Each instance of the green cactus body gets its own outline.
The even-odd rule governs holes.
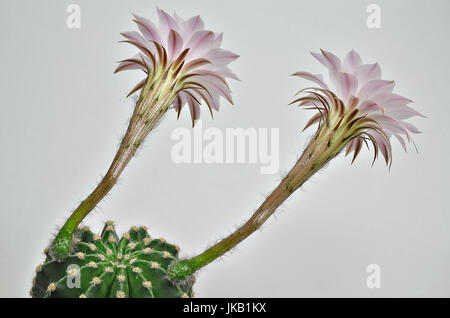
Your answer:
[[[56,260],[48,253],[44,264],[38,266],[31,291],[31,296],[39,298],[77,298],[105,298],[112,297],[123,298],[127,297],[140,298],[166,298],[189,297],[193,296],[192,286],[194,282],[193,278],[181,284],[176,284],[167,278],[167,269],[171,262],[178,259],[178,247],[168,243],[163,239],[151,239],[145,227],[133,227],[119,239],[112,222],[107,222],[102,232],[101,236],[94,234],[87,228],[78,229],[74,234],[72,253],[66,258],[61,261]]]

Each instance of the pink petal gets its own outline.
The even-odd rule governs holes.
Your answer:
[[[161,42],[161,39],[157,30],[157,27],[150,20],[140,16],[136,15],[134,15],[138,27],[141,32],[147,40],[152,41]]]
[[[322,54],[324,57],[328,66],[327,67],[327,68],[332,69],[336,72],[340,72],[341,70],[341,62],[339,58],[335,55],[330,52],[322,50],[321,49]]]
[[[189,19],[182,23],[181,28],[183,30],[183,34],[186,40],[189,40],[189,37],[198,31],[204,29],[204,24],[200,16],[196,16]]]
[[[216,36],[213,42],[212,46],[215,47],[220,47],[221,43],[222,45],[223,37],[223,33],[218,33],[220,34],[216,34]]]
[[[214,110],[218,111],[220,106],[220,101],[219,97],[215,94],[212,94],[212,96],[207,93],[203,91],[201,91],[203,95],[204,96],[202,96],[195,91],[192,91],[193,94],[200,100],[204,98],[206,98]]]
[[[377,79],[381,79],[381,69],[378,64],[379,63],[376,63],[372,64],[362,64],[355,69],[355,75],[358,79],[358,81],[361,86],[365,84],[368,81]]]
[[[200,71],[196,73],[202,74],[200,75],[202,76],[195,77],[197,81],[201,83],[206,86],[211,85],[217,88],[219,88],[223,90],[230,90],[230,89],[225,79],[221,76],[220,75],[213,72],[209,73],[206,71],[204,72]]]
[[[362,64],[362,60],[360,56],[355,50],[351,50],[346,56],[344,60],[343,67],[344,72],[351,73],[353,73],[357,67],[361,65]]]
[[[402,136],[401,136],[397,134],[393,134],[394,137],[398,140],[405,152],[407,152],[407,149],[406,144]]]
[[[144,37],[142,37],[142,35],[135,31],[131,31],[127,32],[124,32],[120,34],[128,40],[136,42],[142,46],[149,49],[151,52],[150,46],[147,40],[144,39]]]
[[[220,100],[218,96],[214,95],[212,97],[208,95],[205,96],[208,98],[211,105],[214,110],[219,111],[220,105]]]
[[[200,90],[201,94],[197,91],[195,90],[191,90],[191,92],[198,100],[202,100],[206,99],[209,104],[210,104],[211,108],[217,111],[219,110],[219,99],[217,96],[213,95],[213,97],[206,92],[202,90],[201,91]]]
[[[239,58],[239,55],[235,54],[235,53],[218,48],[216,48],[212,50],[207,53],[206,58],[215,64],[219,64],[226,65]]]
[[[163,37],[164,38],[166,34],[168,35],[170,29],[173,29],[178,31],[178,25],[173,17],[172,17],[164,11],[158,8],[157,9],[157,10],[159,18],[159,28],[161,33]]]
[[[210,47],[214,39],[214,33],[210,31],[202,30],[201,31],[197,31],[189,40],[186,45],[187,48],[190,48],[190,51],[188,55],[190,59],[194,58],[197,58],[199,52],[204,51]]]
[[[387,109],[390,107],[400,106],[405,105],[412,102],[413,101],[409,99],[399,95],[392,93],[381,93],[372,97],[371,100],[381,105]]]
[[[384,108],[376,103],[372,101],[368,100],[369,101],[365,101],[358,106],[359,111],[360,111],[364,114],[375,112],[379,111],[384,112]]]
[[[227,67],[224,68],[220,70],[220,74],[225,77],[231,78],[236,80],[240,81],[240,78],[235,74]]]
[[[302,71],[292,74],[293,76],[297,76],[313,82],[317,84],[321,87],[325,89],[329,89],[326,83],[324,82],[323,77],[321,74],[314,74],[307,72],[300,72]]]
[[[207,80],[205,81],[210,81],[210,80],[214,81],[218,81],[223,83],[225,86],[226,84],[227,86],[225,77],[220,73],[203,69],[199,69],[201,70],[197,70],[195,73],[200,75],[199,78],[200,81]]]
[[[362,86],[357,95],[360,100],[365,100],[371,98],[373,95],[387,92],[391,93],[395,85],[394,81],[378,80],[372,80],[367,82]]]
[[[178,15],[174,10],[174,14],[173,17],[177,24],[179,24],[179,25],[183,23],[185,21],[179,16]]]
[[[310,52],[312,56],[318,60],[321,64],[328,68],[328,64],[324,56],[318,53],[312,52]]]
[[[168,49],[169,59],[173,59],[177,57],[181,51],[181,50],[183,46],[183,40],[179,33],[171,29],[168,36]]]
[[[344,102],[348,102],[347,101],[350,95],[354,95],[358,86],[358,81],[356,77],[354,75],[347,73],[340,72],[339,74],[339,78],[341,90],[341,97]]]
[[[397,120],[396,119],[386,115],[382,114],[372,114],[370,117],[374,119],[382,126],[384,131],[385,130],[389,131],[392,133],[399,133],[403,134],[408,135],[407,129],[405,127],[405,122]]]
[[[232,105],[233,103],[233,102],[229,88],[222,84],[218,82],[212,81],[205,81],[204,85],[212,94],[215,93],[226,98]]]
[[[388,139],[385,138],[388,138],[384,136],[379,134],[376,130],[371,130],[367,132],[374,138],[382,154],[386,161],[387,162],[389,162],[392,158],[390,150],[390,144]]]
[[[407,122],[403,121],[401,121],[405,128],[409,130],[411,132],[417,134],[421,133],[415,126]]]
[[[399,120],[402,120],[410,118],[415,116],[426,117],[417,111],[406,105],[400,105],[402,106],[398,106],[394,107],[392,106],[386,111],[386,115],[388,115]]]
[[[121,62],[116,69],[116,72],[119,72],[127,70],[147,70],[142,65],[131,62]]]
[[[315,53],[311,53],[312,55],[328,69],[331,82],[337,89],[339,91],[341,90],[340,85],[340,77],[338,73],[341,71],[341,62],[339,58],[333,54],[329,52],[322,50],[321,51],[322,55]]]

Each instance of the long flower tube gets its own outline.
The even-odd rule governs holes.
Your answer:
[[[173,107],[179,116],[184,104],[189,106],[193,127],[200,114],[200,106],[203,101],[211,112],[219,110],[221,96],[233,103],[227,78],[239,79],[227,66],[239,56],[220,47],[224,36],[204,29],[204,23],[199,16],[184,20],[177,15],[170,15],[158,8],[159,28],[149,20],[140,16],[134,15],[134,19],[139,29],[140,33],[134,31],[122,33],[125,42],[133,45],[139,49],[139,54],[131,58],[121,61],[115,72],[127,70],[142,70],[147,76],[131,90],[128,96],[140,91],[127,131],[107,172],[93,192],[76,208],[57,235],[53,243],[53,253],[56,258],[64,258],[70,251],[73,233],[81,222],[111,189],[146,137],[164,115],[169,108]]]
[[[316,75],[306,72],[299,72],[292,74],[314,82],[320,86],[300,90],[296,95],[300,96],[291,103],[317,112],[307,123],[305,129],[316,123],[318,128],[302,155],[287,175],[265,200],[248,221],[231,234],[195,257],[175,262],[169,267],[169,278],[173,280],[183,280],[230,250],[258,229],[277,209],[280,205],[313,175],[346,148],[346,154],[353,152],[353,162],[360,152],[363,145],[372,145],[374,152],[374,162],[381,151],[388,167],[392,162],[392,149],[389,137],[395,136],[406,150],[403,136],[411,141],[410,133],[420,133],[415,127],[403,120],[412,117],[422,115],[408,106],[410,100],[392,93],[394,82],[381,80],[381,71],[378,64],[363,64],[359,55],[353,50],[348,53],[343,62],[330,52],[312,53],[328,69],[331,83],[327,84],[321,75]]]

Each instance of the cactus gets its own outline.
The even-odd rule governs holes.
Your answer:
[[[43,298],[105,298],[109,297],[160,298],[193,297],[192,286],[194,282],[193,277],[182,283],[175,283],[168,279],[167,272],[169,264],[178,259],[178,247],[168,243],[163,239],[151,239],[145,227],[133,227],[119,239],[112,222],[107,221],[101,235],[93,234],[87,226],[76,230],[72,242],[72,251],[69,256],[60,261],[53,257],[51,248],[45,249],[46,257],[45,263],[37,267],[32,289],[30,293],[32,297]]]

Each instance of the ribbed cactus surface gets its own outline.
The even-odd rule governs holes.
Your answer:
[[[36,274],[31,291],[31,296],[40,298],[44,297],[67,298],[101,298],[112,297],[123,298],[128,297],[141,298],[145,297],[149,298],[162,297],[168,298],[181,297],[193,297],[192,289],[193,279],[181,285],[175,284],[167,278],[167,269],[170,263],[178,258],[178,247],[168,243],[163,239],[152,239],[147,232],[146,227],[133,227],[119,239],[112,222],[107,222],[101,235],[93,234],[87,227],[76,230],[73,240],[73,252],[62,261],[54,260],[48,252],[44,263],[36,268]]]

